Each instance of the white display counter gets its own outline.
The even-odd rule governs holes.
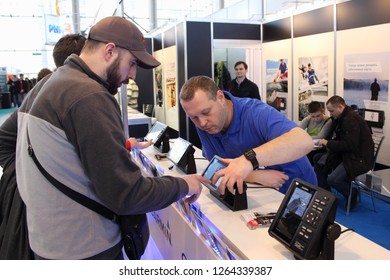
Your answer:
[[[221,202],[209,193],[208,189],[204,187],[202,194],[194,204],[190,205],[183,202],[179,202],[159,211],[148,213],[148,219],[152,238],[163,259],[236,259],[267,260],[294,259],[293,254],[279,242],[268,234],[268,226],[262,226],[253,230],[249,229],[241,218],[241,214],[256,212],[266,213],[277,211],[284,196],[282,193],[268,188],[249,188],[255,185],[248,185],[247,195],[248,199],[248,209],[234,212],[229,209]],[[340,260],[345,259],[349,260],[354,259],[390,259],[390,251],[354,232],[349,231],[342,234],[335,242],[335,259]],[[167,158],[157,161],[154,155],[158,151],[151,147],[140,152],[165,175],[182,176],[186,174],[175,167],[171,168],[172,164]],[[197,173],[201,174],[208,164],[208,160],[202,159],[201,151],[197,150],[195,154]],[[346,229],[341,224],[342,230]]]

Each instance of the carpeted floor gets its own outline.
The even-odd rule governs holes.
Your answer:
[[[390,250],[390,204],[379,199],[375,198],[375,202],[376,212],[374,212],[371,197],[362,193],[361,198],[357,206],[350,214],[350,216],[346,216],[345,199],[339,196],[338,208],[336,216],[336,221],[344,226],[348,228],[354,229],[357,233]]]

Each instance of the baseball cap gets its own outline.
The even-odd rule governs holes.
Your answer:
[[[118,47],[129,50],[137,59],[138,64],[141,68],[148,69],[154,68],[160,65],[160,62],[147,52],[145,48],[146,43],[143,35],[135,25],[122,17],[114,16],[104,18],[95,24],[91,29],[87,38],[106,43],[112,42]]]

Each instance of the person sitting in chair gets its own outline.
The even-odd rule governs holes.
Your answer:
[[[314,167],[317,177],[319,186],[328,190],[332,187],[342,194],[348,203],[350,191],[350,184],[357,176],[370,170],[373,165],[374,157],[374,145],[370,130],[367,124],[362,117],[355,112],[352,108],[346,105],[345,100],[341,97],[336,95],[328,99],[326,105],[333,122],[333,131],[324,139],[319,140],[319,145],[326,146],[327,152],[318,160],[314,158]],[[357,204],[357,193],[356,189],[352,189],[351,206],[351,210],[355,208]]]

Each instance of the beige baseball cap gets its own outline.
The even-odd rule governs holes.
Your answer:
[[[151,69],[160,65],[160,62],[158,61],[146,51],[146,43],[143,35],[135,25],[122,17],[114,16],[104,18],[95,24],[91,29],[87,38],[106,43],[112,42],[118,47],[129,50],[137,59],[139,67],[146,69]]]

